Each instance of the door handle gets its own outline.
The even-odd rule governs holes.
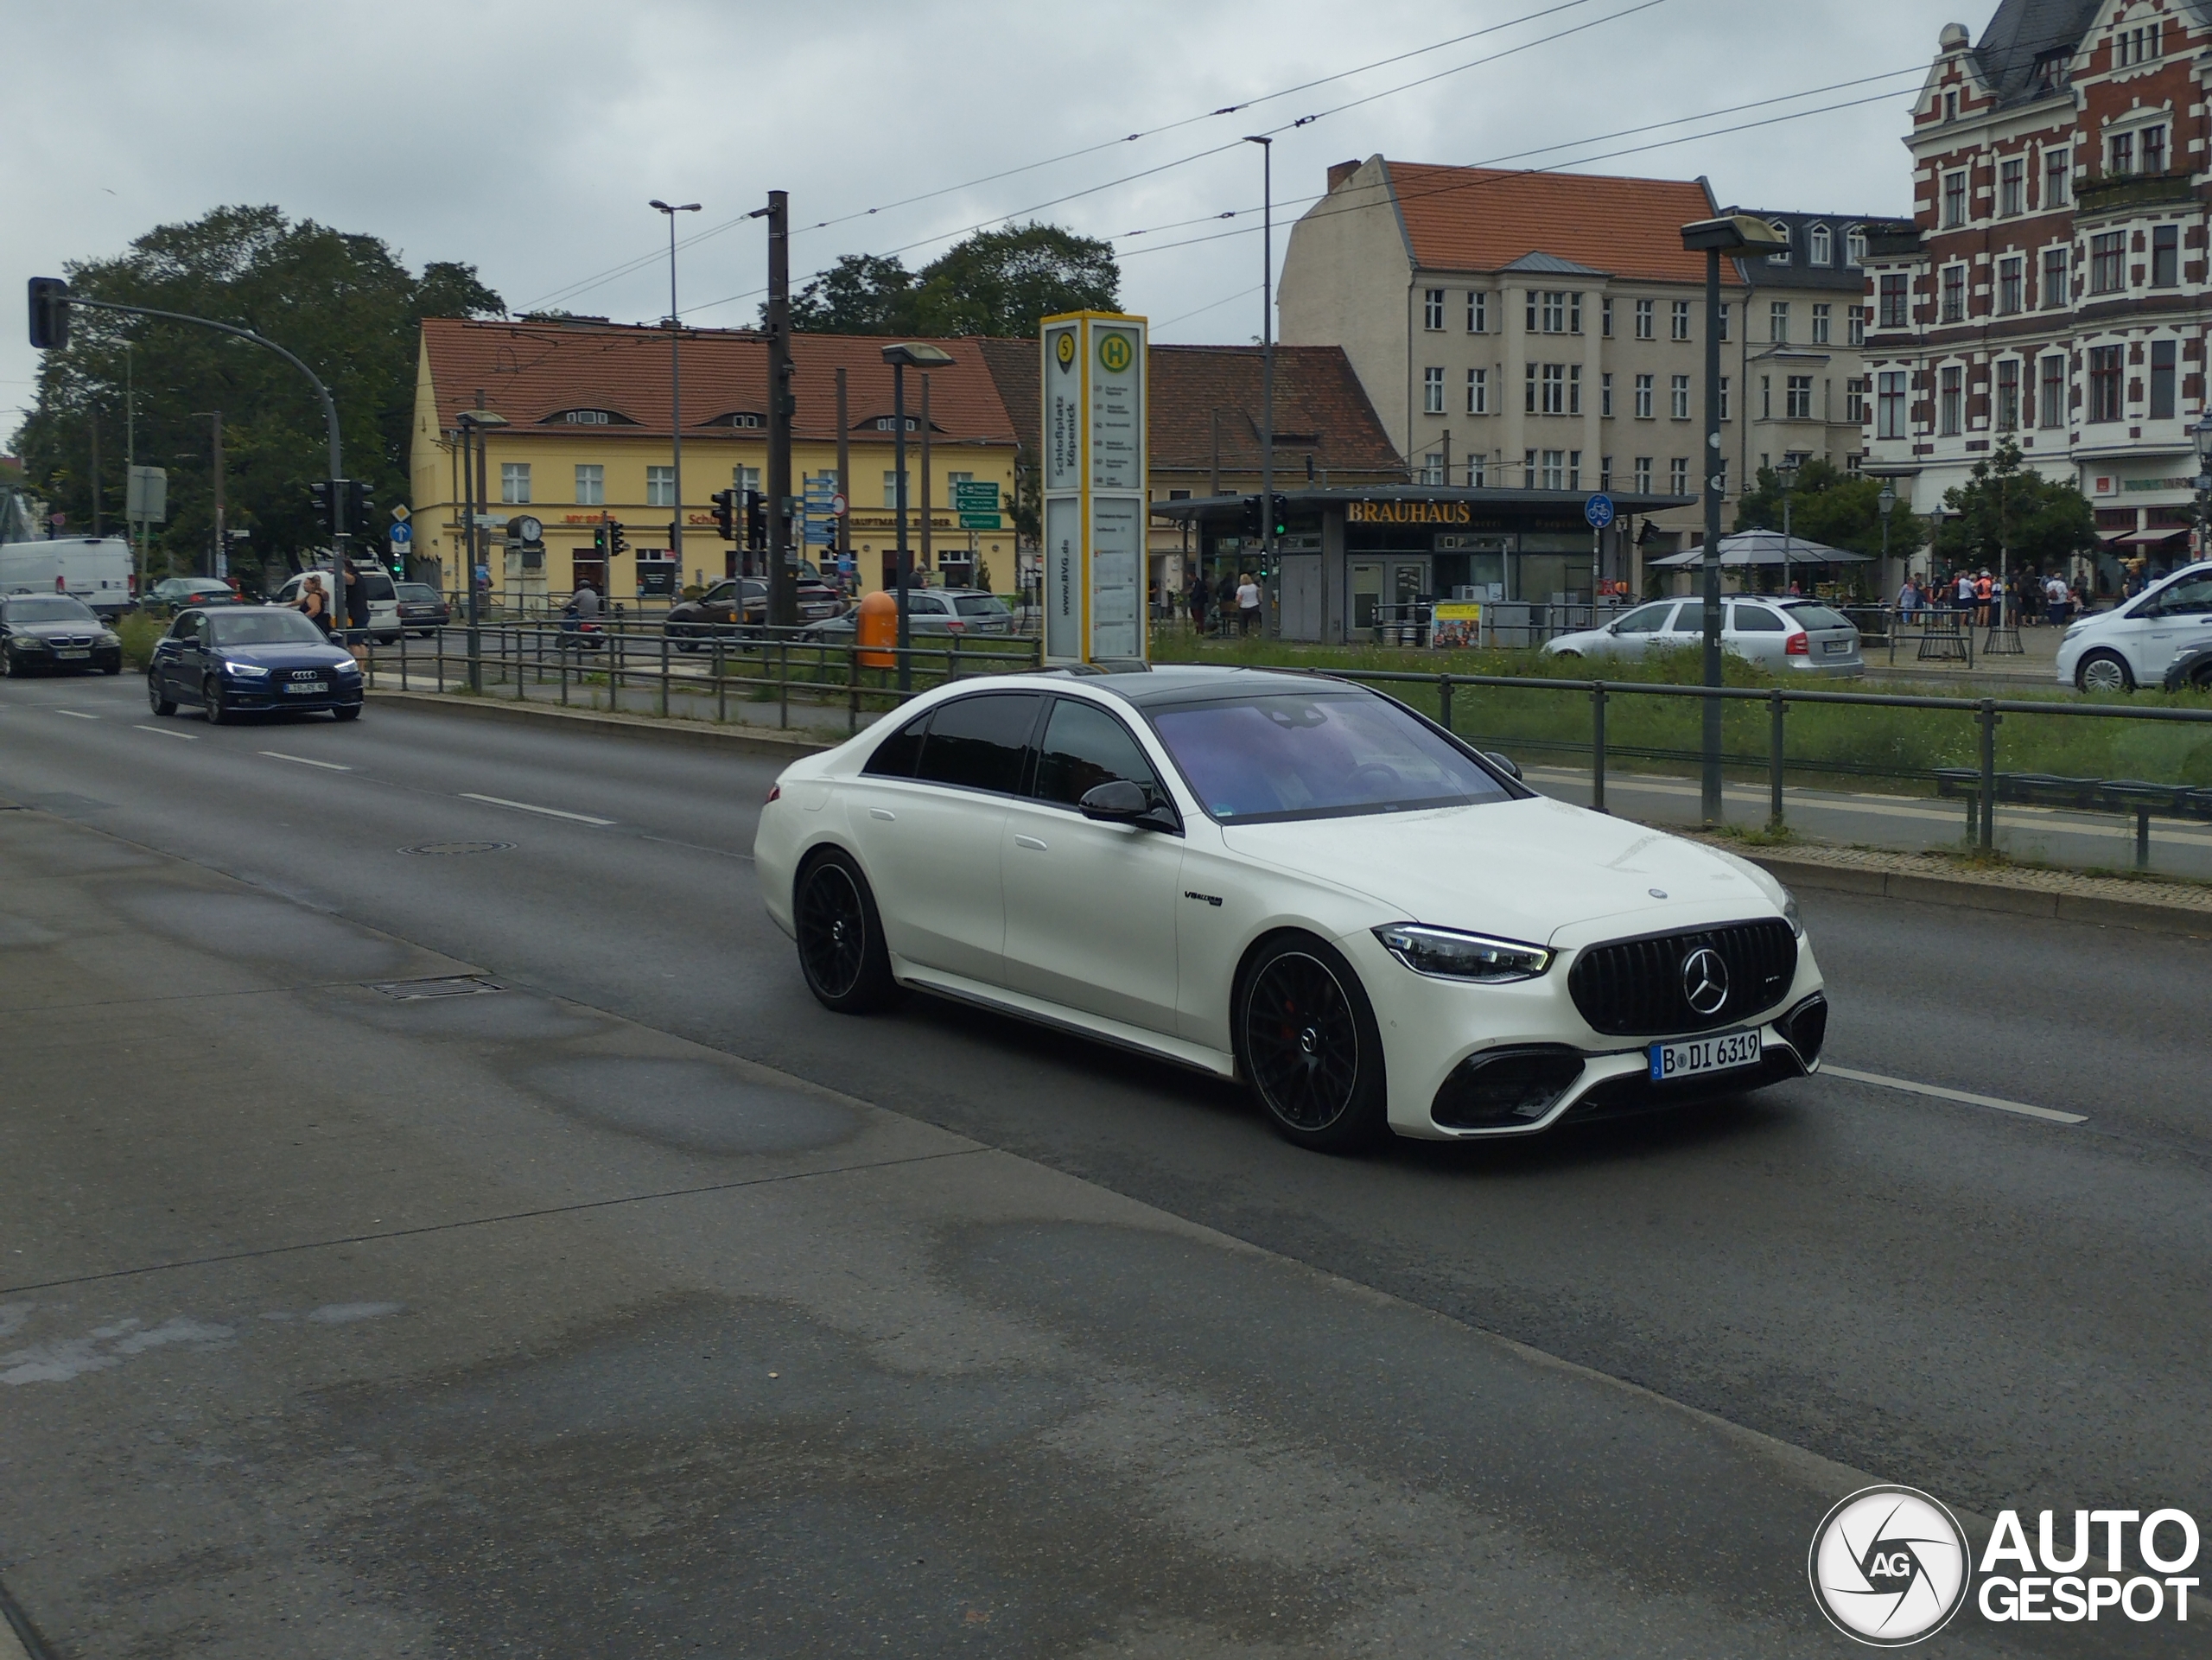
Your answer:
[[[1024,834],[1017,834],[1014,837],[1015,845],[1020,848],[1035,850],[1048,850],[1048,845],[1044,840]]]
[[[894,823],[896,816],[892,811],[878,807],[871,807],[868,811],[873,818]]]

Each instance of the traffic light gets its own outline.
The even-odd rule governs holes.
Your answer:
[[[713,514],[721,539],[728,542],[735,540],[736,497],[738,493],[733,488],[715,493],[710,499],[713,505]]]
[[[593,550],[594,557],[602,561],[608,556],[610,540],[608,526],[604,524],[594,525],[593,531]]]
[[[1287,524],[1288,513],[1287,495],[1277,492],[1270,499],[1272,506],[1271,515],[1272,536],[1278,539],[1287,534]]]
[[[760,491],[748,489],[743,493],[746,531],[745,545],[750,550],[757,550],[765,549],[766,543],[766,530],[764,494]]]
[[[317,518],[325,527],[332,525],[333,493],[330,482],[327,480],[312,481],[309,487],[310,499]]]
[[[620,521],[609,521],[607,526],[607,553],[609,557],[618,557],[626,552],[628,546],[623,526]]]
[[[368,480],[355,479],[347,480],[346,485],[346,525],[350,530],[365,530],[369,523],[369,516],[375,505]]]
[[[1264,525],[1262,498],[1255,496],[1242,497],[1242,514],[1241,529],[1244,538],[1256,540],[1262,537]]]
[[[32,277],[29,282],[29,344],[41,350],[61,349],[67,345],[69,320],[68,312],[68,287],[65,280],[49,277]]]

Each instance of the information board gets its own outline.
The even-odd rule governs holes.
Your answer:
[[[1061,664],[1147,658],[1147,320],[1122,314],[1084,312],[1045,318],[1040,332],[1043,388],[1045,661]]]

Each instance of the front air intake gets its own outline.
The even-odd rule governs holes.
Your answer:
[[[1585,1063],[1579,1053],[1564,1046],[1543,1046],[1491,1051],[1471,1056],[1456,1067],[1438,1091],[1432,1106],[1432,1117],[1440,1128],[1465,1129],[1525,1127],[1541,1118],[1580,1078]]]

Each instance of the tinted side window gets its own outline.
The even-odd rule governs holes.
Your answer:
[[[1660,631],[1673,608],[1671,601],[1639,607],[1621,619],[1618,626],[1619,632],[1625,633],[1646,633]]]
[[[1010,614],[1008,607],[995,596],[977,595],[960,595],[955,600],[956,608],[962,616],[993,616]]]
[[[1153,794],[1160,793],[1155,774],[1131,734],[1110,715],[1093,706],[1063,698],[1055,702],[1040,749],[1034,794],[1038,798],[1073,806],[1093,787],[1122,779],[1135,783]]]
[[[2212,610],[2212,576],[2197,576],[2176,582],[2159,596],[2158,609],[2162,614],[2202,614]]]
[[[913,775],[930,717],[926,712],[906,723],[875,749],[863,768],[864,774],[909,778]]]
[[[170,638],[182,639],[190,636],[194,631],[195,619],[193,614],[188,614],[180,617],[173,623],[169,634]]]
[[[933,713],[915,776],[925,781],[1010,794],[1019,790],[1027,741],[1040,700],[1036,694],[1001,693],[966,696],[939,706]]]
[[[1738,633],[1780,633],[1785,631],[1785,625],[1778,615],[1761,606],[1738,605],[1732,608],[1732,625]]]

